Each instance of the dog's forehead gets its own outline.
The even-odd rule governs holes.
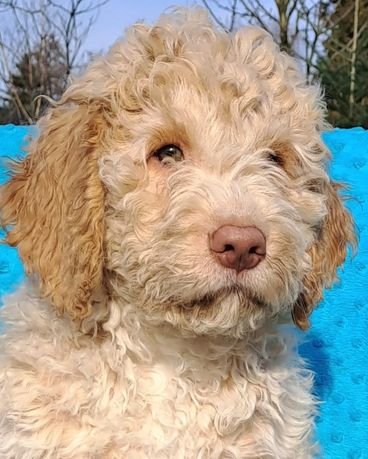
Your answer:
[[[168,133],[176,132],[181,135],[186,132],[189,137],[200,138],[205,134],[207,140],[213,139],[216,143],[219,137],[233,137],[233,141],[245,135],[249,118],[259,112],[268,112],[271,104],[272,94],[262,79],[258,78],[256,71],[252,66],[240,62],[226,61],[225,57],[218,57],[216,62],[206,63],[202,55],[180,58],[173,62],[157,63],[145,77],[139,81],[140,90],[145,96],[140,99],[139,122],[133,124],[133,129],[139,136],[143,132],[161,134],[164,129]],[[132,93],[136,92],[136,88],[132,88]],[[269,115],[263,114],[263,119]]]
[[[272,93],[262,79],[256,77],[256,72],[251,65],[218,59],[217,63],[205,66],[199,64],[192,68],[193,60],[188,66],[188,61],[181,60],[156,67],[146,80],[148,100],[142,105],[138,123],[132,124],[132,133],[134,138],[146,139],[148,143],[153,142],[157,145],[168,143],[178,143],[190,145],[194,151],[213,154],[221,150],[221,146],[240,145],[244,148],[253,145],[256,139],[267,137],[269,132],[280,129],[279,123],[287,124],[287,120],[283,123],[283,118],[272,112]]]
[[[189,140],[205,147],[206,151],[218,151],[217,146],[227,144],[249,146],[263,144],[266,137],[275,139],[275,134],[297,140],[301,144],[315,137],[315,127],[321,123],[321,112],[317,103],[319,92],[306,86],[297,69],[295,62],[281,53],[268,34],[257,28],[246,28],[233,35],[222,33],[211,26],[194,24],[189,34],[187,22],[176,27],[165,25],[150,29],[143,26],[132,32],[132,36],[118,45],[109,53],[103,73],[115,88],[114,115],[122,132],[126,132],[130,142],[159,146],[166,143]]]

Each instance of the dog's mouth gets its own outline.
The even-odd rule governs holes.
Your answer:
[[[213,292],[208,292],[202,296],[197,297],[185,302],[177,302],[177,304],[181,309],[190,310],[199,308],[204,310],[221,304],[227,299],[232,298],[244,307],[251,306],[262,309],[267,307],[266,303],[261,299],[245,288],[237,286],[230,287],[225,287]]]
[[[238,286],[227,288],[222,288],[212,291],[200,296],[195,296],[187,301],[175,301],[168,304],[164,316],[166,321],[187,332],[202,335],[219,335],[242,336],[249,331],[258,328],[270,310],[267,306],[265,302],[247,290]]]

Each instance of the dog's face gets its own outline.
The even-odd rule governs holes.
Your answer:
[[[268,35],[259,29],[249,28],[230,36],[215,30],[201,12],[193,10],[163,18],[155,28],[138,26],[130,31],[124,43],[115,45],[105,60],[98,61],[67,91],[60,106],[51,111],[29,156],[2,193],[3,223],[16,225],[8,235],[9,242],[18,247],[28,269],[39,273],[45,294],[59,307],[77,318],[91,312],[97,292],[134,304],[148,319],[158,322],[169,322],[186,331],[202,334],[225,334],[240,335],[263,324],[265,320],[290,312],[300,328],[306,328],[311,307],[322,297],[322,288],[332,282],[337,268],[345,258],[347,244],[354,239],[351,219],[337,194],[337,185],[330,182],[324,168],[327,153],[320,139],[323,117],[318,91],[303,84],[294,62],[279,52]]]

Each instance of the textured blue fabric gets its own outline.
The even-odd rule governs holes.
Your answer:
[[[26,145],[27,139],[34,129],[34,128],[26,126],[19,126],[8,125],[4,126],[0,126],[0,184],[4,183],[8,178],[6,165],[7,159],[16,159],[24,156],[23,147]],[[5,245],[0,245],[0,306],[2,303],[2,297],[4,293],[12,291],[17,284],[21,281],[24,275],[24,271],[16,250]],[[4,235],[0,229],[0,238]]]
[[[368,268],[368,132],[360,128],[348,129],[338,129],[324,134],[324,141],[333,153],[333,159],[330,172],[333,178],[347,183],[350,187],[348,195],[352,198],[346,203],[355,218],[359,240],[358,252],[354,258],[347,261],[340,273],[340,282],[332,290],[326,291],[324,300],[313,313],[311,330],[308,334],[306,343],[299,350],[309,361],[316,374],[315,390],[322,402],[320,409],[320,416],[317,421],[317,434],[322,447],[321,457],[331,459],[368,459]]]
[[[322,450],[321,457],[328,459],[368,459],[368,275],[368,131],[358,128],[347,130],[336,130],[324,134],[324,140],[333,153],[334,159],[331,168],[331,175],[337,180],[342,180],[350,185],[349,195],[354,198],[347,203],[354,216],[360,237],[358,255],[352,260],[348,260],[340,274],[341,282],[334,286],[333,290],[326,292],[325,299],[313,313],[311,331],[307,333],[304,344],[300,348],[300,352],[309,362],[316,375],[315,391],[321,400],[320,416],[317,420],[317,434]],[[16,250],[5,246],[0,246],[0,297],[5,292],[12,290],[24,275]],[[13,157],[19,153],[24,137],[31,132],[29,127],[0,126],[0,156]],[[4,168],[0,167],[0,183],[6,179]]]

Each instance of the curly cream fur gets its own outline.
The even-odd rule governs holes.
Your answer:
[[[345,258],[347,245],[354,242],[353,223],[337,192],[339,185],[331,182],[324,167],[329,155],[319,136],[324,126],[324,112],[318,88],[305,85],[293,60],[280,52],[265,31],[250,26],[231,36],[215,28],[202,9],[194,8],[165,14],[153,28],[139,23],[128,30],[124,40],[115,44],[106,57],[99,58],[75,81],[40,123],[40,136],[32,143],[27,160],[15,166],[13,178],[2,188],[0,198],[1,218],[10,245],[17,246],[30,278],[15,294],[7,298],[2,314],[7,326],[0,353],[0,458],[24,459],[211,458],[311,458],[315,449],[312,432],[316,403],[311,394],[312,378],[295,351],[291,320],[303,329],[308,327],[308,316],[336,275],[336,270]],[[217,264],[208,247],[208,236],[225,224],[258,227],[267,239],[267,257],[254,269],[238,274]],[[163,165],[151,154],[165,144],[176,144],[184,151],[185,161]]]

